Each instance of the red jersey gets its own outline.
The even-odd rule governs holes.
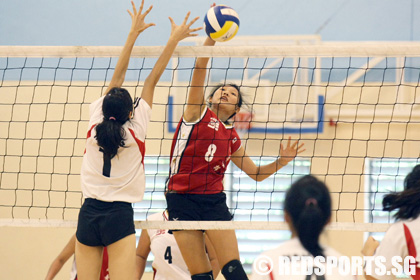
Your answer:
[[[217,115],[207,107],[198,121],[194,123],[187,123],[182,118],[177,127],[174,137],[171,149],[170,163],[170,176],[167,186],[169,191],[175,191],[179,193],[204,194],[213,194],[223,192],[223,178],[232,153],[236,152],[241,146],[241,141],[234,127],[226,125],[218,119]]]

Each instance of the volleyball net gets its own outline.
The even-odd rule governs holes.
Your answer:
[[[402,189],[404,176],[420,161],[420,96],[419,92],[420,66],[420,43],[362,43],[332,44],[324,43],[315,45],[239,46],[225,46],[207,47],[181,46],[176,49],[174,56],[156,88],[151,122],[147,133],[145,167],[147,177],[144,201],[134,204],[136,227],[143,228],[270,229],[286,229],[283,217],[283,202],[287,189],[295,179],[307,174],[314,174],[328,185],[333,199],[333,222],[329,228],[341,230],[385,231],[392,218],[391,214],[382,212],[381,202],[384,194]],[[80,172],[87,130],[90,103],[102,95],[110,81],[121,47],[34,47],[0,46],[0,226],[75,226],[79,209],[83,200],[80,188]],[[184,111],[195,59],[204,56],[210,56],[209,73],[206,85],[207,94],[215,84],[230,82],[239,84],[249,104],[249,110],[240,113],[235,124],[241,135],[243,146],[256,164],[266,164],[278,157],[280,141],[285,141],[288,136],[305,143],[306,151],[295,160],[264,181],[257,183],[232,164],[226,173],[224,183],[229,207],[235,218],[233,222],[143,222],[148,215],[165,209],[164,189],[169,170],[169,152],[175,128]],[[135,47],[124,85],[134,97],[140,96],[144,83],[163,47]]]

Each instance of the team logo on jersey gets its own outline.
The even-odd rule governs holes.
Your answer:
[[[216,130],[217,131],[219,130],[219,126],[220,124],[218,120],[218,119],[211,117],[208,126],[209,127]]]
[[[157,231],[156,235],[160,235],[165,234],[166,230],[164,229],[161,229],[157,230]]]

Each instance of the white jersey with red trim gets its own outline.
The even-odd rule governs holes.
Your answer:
[[[420,280],[420,217],[412,220],[405,220],[399,221],[390,226],[379,246],[375,252],[374,257],[383,256],[385,261],[386,271],[391,271],[394,267],[391,259],[395,256],[399,256],[403,259],[408,256],[413,256],[416,260],[416,275],[410,276],[415,280]],[[398,279],[393,275],[377,275],[375,272],[376,265],[372,265],[372,276],[380,280],[385,280]]]
[[[353,280],[358,278],[351,275],[341,275],[338,270],[338,268],[333,268],[330,274],[316,276],[315,274],[311,276],[302,274],[284,275],[287,273],[281,273],[279,263],[280,257],[288,257],[290,260],[292,256],[305,257],[311,256],[311,254],[303,247],[298,238],[292,238],[273,249],[263,253],[255,260],[271,260],[272,267],[270,267],[270,262],[265,261],[261,263],[256,263],[253,265],[252,280],[301,280],[314,279],[321,280],[319,279],[332,280]],[[342,255],[332,248],[327,246],[322,246],[324,255],[325,257],[329,256],[333,256],[338,258],[342,256]],[[258,267],[263,271],[267,271],[271,270],[271,272],[265,275],[261,274],[254,268],[259,266],[257,265],[262,265],[267,267]],[[290,272],[293,272],[292,268],[290,266]]]
[[[155,273],[153,278],[156,280],[167,280],[171,279],[184,280],[190,280],[191,276],[182,256],[173,234],[168,232],[168,230],[160,229],[148,229],[147,231],[150,238],[151,245],[150,245],[154,258],[152,265]],[[166,210],[162,213],[155,213],[147,218],[148,221],[163,221],[168,220]]]
[[[233,126],[229,126],[220,121],[216,114],[208,108],[206,108],[197,122],[191,123],[187,123],[183,118],[179,123],[173,138],[171,153],[170,178],[168,182],[168,190],[180,193],[205,194],[213,194],[223,192],[223,180],[226,169],[230,161],[231,155],[237,151],[241,146],[241,140]]]
[[[81,186],[83,194],[85,198],[92,198],[108,202],[117,201],[122,201],[132,203],[141,201],[144,195],[145,181],[145,175],[143,162],[145,151],[145,141],[147,128],[151,115],[151,108],[143,99],[137,99],[134,103],[133,118],[122,125],[125,132],[124,148],[119,148],[116,156],[109,160],[105,159],[95,138],[96,132],[95,126],[103,121],[102,105],[104,97],[101,97],[90,105],[90,114],[89,129],[86,142],[86,148],[82,163],[81,174]]]

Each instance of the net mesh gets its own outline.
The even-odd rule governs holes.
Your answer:
[[[413,166],[419,163],[420,149],[420,127],[419,100],[420,58],[416,55],[419,45],[407,44],[326,45],[255,47],[215,47],[210,49],[199,47],[178,47],[172,63],[166,70],[156,90],[151,123],[147,134],[145,167],[147,175],[145,199],[135,206],[136,221],[143,221],[149,214],[165,209],[164,188],[169,169],[169,151],[175,129],[184,109],[195,59],[201,56],[211,56],[206,92],[218,83],[233,82],[241,86],[249,104],[249,112],[243,112],[238,117],[242,141],[247,152],[257,164],[265,164],[274,160],[278,155],[280,141],[290,136],[305,143],[306,152],[293,162],[263,182],[255,182],[234,166],[230,166],[225,176],[225,186],[229,206],[236,219],[230,223],[181,223],[182,228],[259,228],[272,229],[284,227],[282,214],[284,194],[295,178],[311,173],[325,181],[331,190],[333,201],[333,229],[385,230],[392,218],[381,211],[381,200],[384,193],[401,189],[404,177]],[[80,189],[80,171],[88,123],[88,105],[103,93],[112,75],[120,48],[2,47],[0,52],[0,219],[4,225],[74,226],[83,199]],[[136,47],[127,74],[125,86],[134,97],[140,96],[143,82],[151,70],[160,52],[160,48]],[[162,224],[137,223],[138,227],[168,228]]]

